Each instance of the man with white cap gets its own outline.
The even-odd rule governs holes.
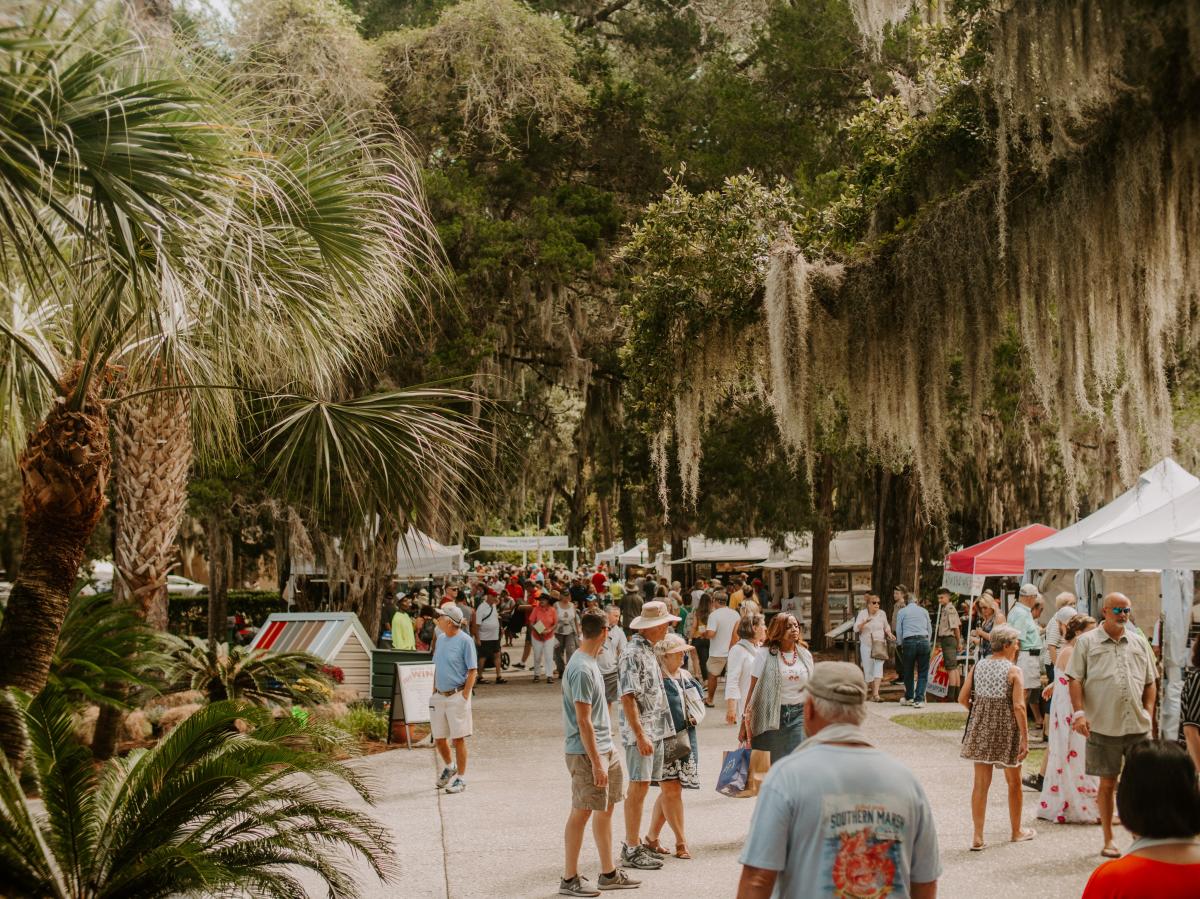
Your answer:
[[[1025,583],[1020,590],[1019,601],[1010,610],[1007,623],[1020,634],[1017,664],[1021,670],[1026,690],[1027,706],[1031,708],[1035,722],[1044,732],[1043,718],[1040,700],[1041,684],[1041,661],[1042,642],[1038,624],[1034,619],[1031,610],[1040,597],[1039,589],[1032,583]],[[1035,690],[1040,696],[1033,696]]]
[[[454,603],[448,603],[437,610],[436,625],[440,633],[433,652],[434,674],[434,689],[430,701],[431,734],[444,767],[437,781],[437,788],[444,788],[447,793],[461,793],[466,789],[467,751],[466,739],[472,734],[471,698],[478,674],[477,654],[473,639],[462,631],[464,617],[461,609]],[[450,747],[453,741],[454,759],[452,763]]]
[[[796,751],[773,766],[764,781],[740,860],[743,866],[737,897],[747,899],[900,895],[921,899],[934,898],[941,867],[931,807],[915,775],[891,756],[874,747],[860,728],[866,716],[867,686],[859,666],[843,662],[817,663],[807,686],[804,714],[807,739]]]
[[[671,614],[663,601],[651,601],[644,604],[639,615],[628,624],[634,632],[618,662],[618,689],[621,701],[620,730],[624,747],[629,784],[624,807],[625,839],[619,863],[624,867],[652,870],[662,867],[661,855],[641,844],[640,827],[645,799],[651,782],[661,781],[664,759],[664,741],[676,732],[662,681],[662,671],[652,647],[665,637],[671,625],[681,619]]]

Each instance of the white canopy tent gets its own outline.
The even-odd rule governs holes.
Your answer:
[[[446,577],[460,572],[465,568],[463,547],[459,545],[443,545],[411,526],[397,546],[397,564],[394,575],[403,580],[414,580],[430,577]]]
[[[741,562],[758,564],[769,556],[771,551],[770,541],[765,538],[750,538],[743,540],[712,540],[700,536],[687,539],[685,557],[671,560],[672,565],[690,562],[733,563]]]
[[[618,542],[606,549],[596,554],[594,561],[594,567],[598,567],[603,563],[609,564],[610,568],[615,566],[618,558],[623,551],[623,542]]]
[[[1081,599],[1091,594],[1081,589],[1098,571],[1118,569],[1160,571],[1163,618],[1162,643],[1166,685],[1160,709],[1160,731],[1165,738],[1173,739],[1177,733],[1182,684],[1182,669],[1186,662],[1188,625],[1193,598],[1194,569],[1200,568],[1200,551],[1190,553],[1189,546],[1200,550],[1200,481],[1167,458],[1140,476],[1136,485],[1112,503],[1077,524],[1026,548],[1026,569],[1076,568],[1077,592]]]
[[[869,568],[873,565],[874,549],[874,529],[850,530],[836,533],[830,543],[830,553],[829,564],[830,568]],[[812,550],[811,535],[806,534],[795,542],[782,558],[770,557],[761,566],[770,569],[783,569],[797,567],[810,567],[812,563]]]

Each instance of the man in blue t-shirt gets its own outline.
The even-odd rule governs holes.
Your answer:
[[[566,764],[571,776],[572,810],[565,827],[565,868],[558,894],[573,896],[598,896],[600,890],[630,889],[640,885],[614,864],[612,841],[612,817],[616,804],[625,798],[623,769],[614,747],[604,681],[597,659],[604,648],[608,632],[608,616],[598,609],[587,609],[580,618],[581,644],[567,663],[561,678]],[[598,889],[578,873],[578,862],[585,829],[590,818],[600,860]]]
[[[434,673],[434,691],[430,700],[431,733],[444,767],[437,781],[438,788],[444,788],[447,793],[462,793],[466,788],[467,751],[466,740],[472,733],[471,697],[478,673],[477,653],[473,639],[461,630],[465,616],[457,605],[448,603],[437,610],[436,624],[440,633],[433,651]],[[454,764],[451,759],[450,742],[454,745]]]
[[[762,785],[740,861],[743,866],[737,899],[803,899],[833,896],[868,896],[890,899],[934,897],[941,868],[931,808],[916,776],[891,756],[875,748],[859,728],[866,715],[867,684],[858,665],[840,662],[817,663],[807,686],[804,713],[806,743],[772,767]]]

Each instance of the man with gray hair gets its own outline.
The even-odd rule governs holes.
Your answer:
[[[1066,671],[1073,710],[1071,728],[1086,737],[1085,774],[1099,777],[1098,803],[1104,842],[1101,854],[1109,859],[1120,855],[1114,841],[1112,823],[1116,788],[1125,758],[1132,747],[1149,739],[1157,688],[1157,671],[1149,644],[1135,632],[1128,630],[1126,624],[1132,612],[1131,601],[1123,594],[1114,592],[1105,596],[1102,603],[1103,622],[1100,626],[1078,637]]]
[[[915,775],[891,756],[875,748],[860,728],[866,716],[867,686],[859,666],[842,662],[817,663],[808,684],[804,708],[806,740],[795,752],[772,767],[763,784],[740,861],[743,867],[737,895],[741,899],[823,897],[831,895],[911,896],[915,899],[934,898],[941,867],[931,807]]]

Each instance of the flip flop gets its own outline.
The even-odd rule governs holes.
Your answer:
[[[1037,835],[1037,831],[1032,828],[1023,828],[1018,836],[1012,839],[1012,842],[1016,843],[1030,841],[1034,839]]]
[[[979,852],[985,849],[987,844],[984,842],[980,842],[978,843],[972,843],[969,848],[969,851],[975,852]]]
[[[1101,851],[1102,858],[1117,859],[1121,857],[1121,851],[1115,847],[1104,847]]]

